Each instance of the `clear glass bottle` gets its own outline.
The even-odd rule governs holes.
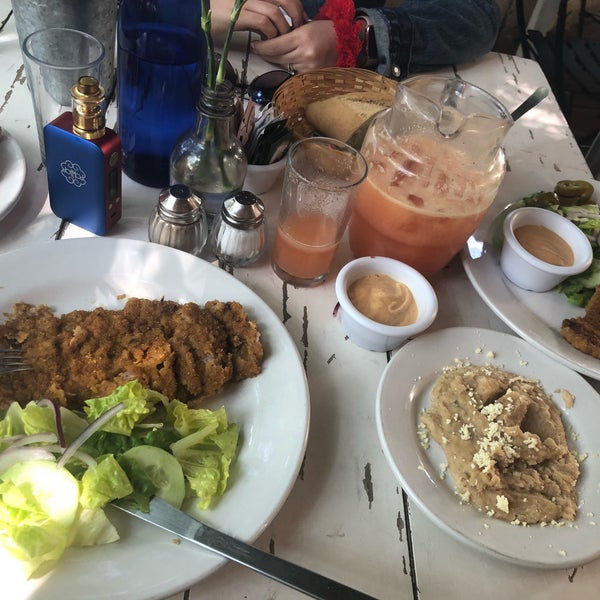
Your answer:
[[[187,185],[197,194],[204,198],[206,213],[210,221],[220,213],[224,200],[241,190],[247,172],[247,161],[243,147],[233,131],[233,119],[235,112],[235,99],[233,85],[226,81],[214,89],[204,86],[198,107],[198,113],[195,128],[182,135],[173,148],[170,163],[170,172],[171,184],[179,183]]]

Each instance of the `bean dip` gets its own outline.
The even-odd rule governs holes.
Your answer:
[[[549,523],[563,519],[574,520],[577,512],[577,497],[576,486],[579,475],[579,465],[576,455],[570,450],[559,410],[538,382],[488,366],[481,367],[469,365],[446,369],[438,379],[432,391],[430,408],[420,416],[422,423],[445,452],[448,470],[461,498],[489,516],[519,524]]]

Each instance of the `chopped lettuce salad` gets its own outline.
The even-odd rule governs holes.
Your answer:
[[[553,192],[547,192],[541,191],[530,195],[522,199],[518,206],[531,206],[543,208],[559,213],[577,225],[586,235],[590,241],[594,257],[589,268],[581,274],[569,277],[557,286],[557,290],[565,295],[570,303],[581,307],[585,307],[595,290],[596,286],[600,284],[600,209],[597,203],[592,200],[594,189],[590,182],[565,180],[557,183]]]
[[[139,382],[133,381],[120,387],[107,397],[86,400],[82,413],[59,407],[50,401],[30,402],[24,408],[14,401],[0,416],[0,555],[18,560],[27,577],[58,559],[67,547],[103,544],[118,540],[119,534],[104,513],[103,507],[114,499],[144,511],[155,494],[179,508],[186,498],[196,498],[199,508],[206,509],[226,490],[231,464],[236,455],[239,433],[237,425],[229,422],[224,406],[216,410],[190,408],[183,403],[142,387]]]

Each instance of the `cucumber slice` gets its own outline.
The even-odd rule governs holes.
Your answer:
[[[185,497],[185,481],[182,469],[176,458],[168,452],[160,448],[147,445],[140,445],[127,450],[122,456],[138,465],[146,474],[157,488],[156,495],[177,508],[180,508]]]

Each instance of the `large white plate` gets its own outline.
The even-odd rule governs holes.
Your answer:
[[[25,182],[26,172],[26,162],[22,151],[15,139],[3,128],[0,128],[0,220],[7,216],[19,199]]]
[[[543,354],[521,339],[504,333],[472,328],[449,328],[424,335],[412,341],[398,351],[385,369],[377,393],[376,417],[379,436],[388,462],[406,492],[434,522],[457,539],[501,559],[525,566],[540,568],[562,568],[578,566],[600,556],[600,397],[582,377]],[[517,526],[488,517],[470,505],[461,504],[449,475],[441,479],[441,465],[447,461],[442,450],[433,440],[428,450],[423,447],[417,433],[420,413],[429,407],[430,394],[434,383],[444,367],[454,365],[456,359],[467,360],[476,365],[492,364],[508,371],[538,379],[560,409],[572,449],[579,454],[588,453],[588,458],[581,463],[581,474],[578,486],[580,507],[575,523],[561,526]],[[559,392],[563,387],[576,397],[572,409],[566,409]]]
[[[564,295],[555,291],[541,293],[531,292],[517,287],[504,277],[499,261],[501,241],[503,206],[497,202],[491,208],[483,222],[471,237],[461,255],[464,268],[472,284],[482,298],[495,313],[514,331],[539,349],[558,360],[567,366],[593,378],[600,380],[600,360],[575,349],[560,334],[560,329],[563,319],[582,315],[585,311],[568,303]],[[595,187],[594,200],[600,202],[600,181],[590,181]],[[553,185],[541,188],[535,187],[520,194],[523,196],[541,189],[552,190]],[[519,196],[515,196],[511,202],[519,201]],[[570,178],[563,175],[561,179]]]
[[[0,308],[6,312],[16,300],[47,304],[60,312],[102,306],[110,308],[123,306],[125,299],[121,295],[203,303],[212,299],[240,301],[259,326],[265,347],[264,370],[258,377],[227,386],[226,391],[206,406],[215,408],[224,403],[232,420],[241,426],[241,446],[230,488],[214,508],[206,512],[190,511],[210,524],[246,541],[252,541],[260,535],[282,506],[294,483],[304,455],[309,419],[308,389],[303,368],[296,347],[278,317],[257,295],[230,275],[202,260],[171,248],[143,242],[102,238],[56,241],[0,255]],[[52,572],[44,578],[23,583],[0,565],[1,597],[19,599],[63,600],[67,598],[83,598],[87,600],[160,599],[190,586],[214,571],[226,560],[188,543],[176,544],[171,534],[113,510],[110,515],[121,535],[121,540],[113,544],[83,549],[69,549]]]

